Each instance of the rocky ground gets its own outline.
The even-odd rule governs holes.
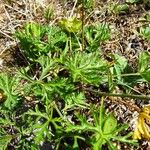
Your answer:
[[[14,70],[18,67],[24,62],[14,34],[17,29],[22,27],[26,22],[37,21],[35,22],[47,23],[44,17],[43,18],[43,13],[46,9],[48,5],[52,5],[54,9],[54,13],[53,18],[49,23],[54,23],[58,21],[58,19],[64,16],[68,16],[72,11],[73,3],[72,1],[52,0],[18,0],[20,1],[12,0],[0,0],[0,65],[1,71],[7,71]],[[137,66],[137,58],[140,51],[150,51],[150,41],[146,40],[139,36],[137,32],[141,26],[145,25],[149,25],[150,22],[143,20],[146,14],[150,13],[150,8],[148,8],[142,4],[134,5],[130,5],[128,11],[117,14],[111,8],[111,7],[115,1],[107,0],[103,0],[99,1],[97,0],[94,9],[87,13],[86,17],[85,15],[86,24],[91,24],[97,22],[107,22],[111,28],[112,33],[111,40],[107,41],[102,45],[102,49],[106,57],[111,53],[116,53],[120,54],[124,56],[128,59],[128,62],[134,70]],[[137,116],[139,107],[146,104],[149,104],[149,102],[144,102],[140,100],[135,101],[130,99],[117,99],[113,97],[108,97],[106,104],[109,110],[115,112],[116,115],[121,122],[129,122],[131,125],[131,129],[134,121],[132,118],[134,118]],[[145,94],[150,94],[150,87],[147,83],[143,85],[139,85],[139,87],[135,87],[138,92]],[[142,141],[138,149],[141,150],[146,150],[150,149],[148,141]],[[120,149],[124,150],[127,149],[133,149],[130,147],[120,145]],[[125,107],[130,105],[134,106],[135,110]],[[77,15],[81,15],[77,8],[75,11]],[[120,4],[125,1],[119,1]]]

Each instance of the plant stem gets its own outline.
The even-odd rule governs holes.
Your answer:
[[[109,96],[120,97],[124,98],[124,97],[136,99],[149,100],[150,100],[150,96],[142,95],[134,95],[128,94],[116,93],[112,93],[102,92],[94,90],[88,88],[84,88],[84,90],[95,93],[101,96]]]
[[[121,77],[134,76],[140,76],[140,73],[128,73],[130,74],[126,74],[114,75],[113,77],[121,76]]]
[[[84,48],[84,0],[82,0],[82,52]]]
[[[56,110],[60,117],[64,119],[65,120],[66,120],[65,115],[64,117],[57,106],[57,105],[54,101],[54,105]]]

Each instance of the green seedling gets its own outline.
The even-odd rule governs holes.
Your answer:
[[[141,27],[139,33],[139,35],[143,37],[145,39],[149,40],[150,38],[150,27]]]
[[[150,22],[150,13],[149,13],[145,15],[145,19]]]
[[[45,9],[44,16],[47,22],[49,22],[52,18],[54,14],[54,6],[52,5],[50,5]]]
[[[139,66],[138,64],[139,68],[139,71],[141,75],[146,81],[150,82],[150,67],[149,69],[150,61],[150,54],[147,52],[142,52],[139,57]]]
[[[85,9],[91,9],[92,7],[92,10],[95,6],[96,1],[94,0],[85,0],[81,1],[83,0],[78,0],[78,4],[82,4]]]
[[[21,31],[16,32],[16,36],[19,40],[21,47],[22,50],[26,57],[31,60],[36,58],[40,55],[45,52],[45,54],[48,50],[46,48],[46,43],[45,43],[41,40],[44,36],[46,29],[45,27],[40,25],[33,22],[34,23],[29,23],[25,25],[24,29]]]
[[[106,41],[110,39],[110,30],[108,25],[106,24],[95,24],[97,25],[93,25],[85,27],[84,31],[85,33],[85,39],[87,43],[87,51],[91,51],[89,52],[95,51],[101,46],[99,45]]]
[[[110,12],[111,12],[115,14],[124,14],[128,12],[129,10],[129,6],[126,4],[120,4],[112,3],[109,8]]]
[[[19,40],[21,47],[22,50],[25,56],[31,61],[33,61],[37,59],[42,55],[46,55],[50,52],[53,52],[58,51],[65,45],[66,41],[66,35],[59,27],[55,26],[44,26],[34,23],[28,23],[24,28],[22,31],[18,31],[16,32],[16,36]]]

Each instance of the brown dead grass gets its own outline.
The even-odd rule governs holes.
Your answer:
[[[20,1],[12,0],[0,0],[0,68],[10,67],[8,65],[12,64],[11,66],[15,65],[13,59],[14,59],[13,56],[16,50],[17,42],[14,36],[13,35],[17,29],[21,27],[27,22],[34,21],[43,23],[45,22],[44,15],[44,11],[50,4],[54,6],[55,10],[55,18],[58,17],[58,14],[61,14],[61,9],[57,9],[60,8],[60,7],[57,0],[56,2],[53,0],[18,0]]]

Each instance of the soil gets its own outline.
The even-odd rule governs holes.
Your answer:
[[[1,71],[7,71],[14,70],[18,67],[24,64],[23,56],[19,47],[18,42],[14,36],[15,31],[23,26],[27,22],[34,21],[43,23],[47,23],[43,16],[43,12],[49,4],[53,5],[55,13],[52,22],[56,23],[58,19],[64,16],[67,16],[72,12],[73,2],[71,1],[64,2],[60,0],[24,0],[15,1],[17,0],[0,0],[0,67]],[[150,13],[150,8],[148,8],[142,4],[131,5],[128,11],[124,13],[120,14],[115,14],[114,12],[110,12],[110,9],[109,9],[114,1],[103,0],[99,1],[97,0],[94,10],[90,10],[92,11],[86,13],[91,14],[87,17],[85,16],[86,20],[86,24],[91,24],[99,22],[107,22],[111,28],[112,34],[111,39],[103,44],[101,48],[104,53],[108,58],[110,53],[116,53],[125,56],[128,60],[128,62],[134,71],[137,67],[137,57],[141,51],[150,51],[150,40],[148,41],[141,38],[137,33],[140,27],[144,25],[149,25],[149,22],[142,20],[146,14]],[[135,118],[138,114],[137,109],[145,105],[150,103],[139,100],[135,101],[130,99],[117,99],[113,97],[108,97],[105,102],[108,110],[114,112],[120,122],[129,122],[132,130]],[[150,85],[147,84],[140,85],[134,88],[144,94],[150,94]],[[141,150],[149,150],[150,148],[148,141],[142,141],[138,149]],[[120,145],[120,149],[125,150],[133,148],[125,145]],[[135,106],[134,112],[132,109],[125,107],[130,105]],[[80,11],[76,10],[76,14],[80,16]],[[119,1],[119,3],[123,3],[125,1]]]

